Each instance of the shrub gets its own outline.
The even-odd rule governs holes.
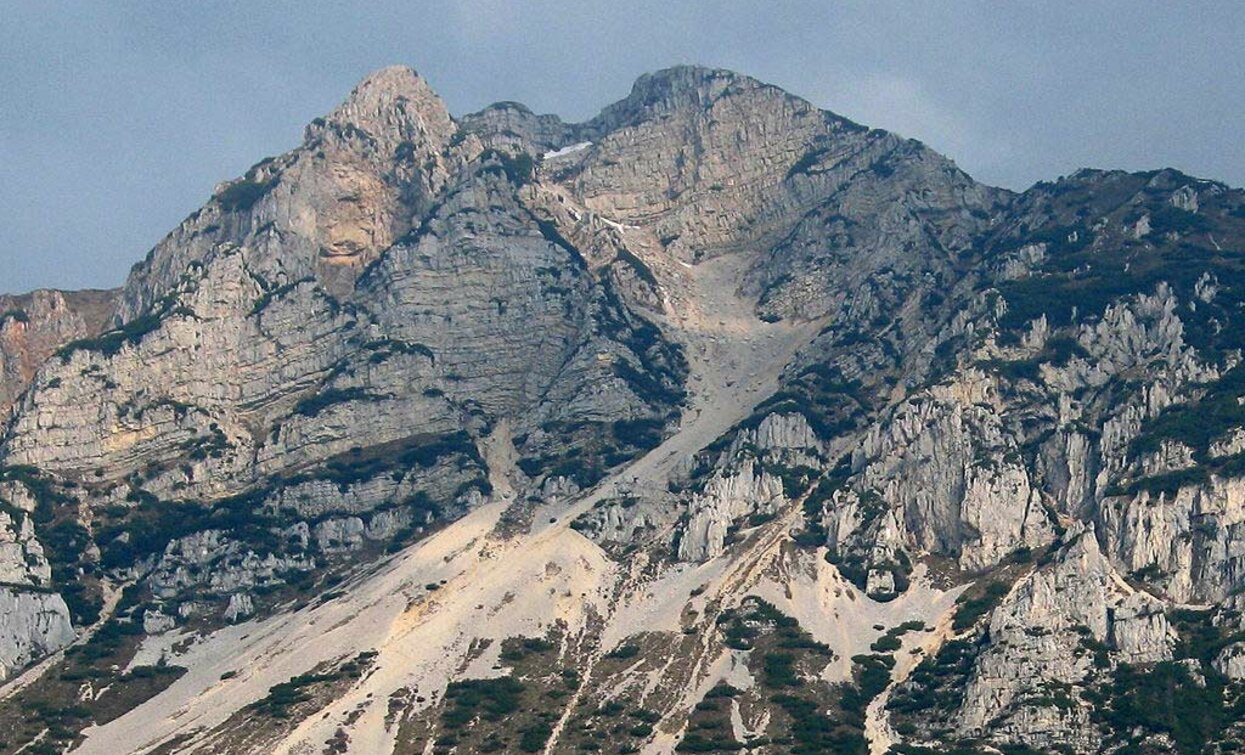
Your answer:
[[[445,698],[447,706],[442,715],[443,724],[450,729],[460,728],[478,715],[490,721],[497,721],[519,710],[521,696],[525,689],[522,683],[510,676],[491,679],[476,679],[451,682],[446,689]]]
[[[616,259],[624,263],[632,269],[638,279],[655,288],[659,285],[656,277],[649,266],[633,253],[625,248],[620,247],[618,251]]]
[[[874,652],[882,653],[895,651],[900,649],[902,642],[897,636],[887,634],[872,643],[870,649]]]
[[[1130,735],[1137,730],[1169,734],[1175,742],[1177,751],[1185,755],[1207,752],[1207,744],[1218,739],[1225,728],[1236,719],[1225,707],[1225,690],[1223,682],[1212,674],[1204,684],[1194,679],[1186,667],[1175,662],[1162,662],[1147,671],[1122,663],[1105,692],[1105,704],[1094,706],[1094,716],[1106,722],[1117,732]]]
[[[552,728],[546,722],[539,722],[522,730],[519,745],[520,749],[526,752],[539,752],[543,750],[546,743],[552,734]]]
[[[220,192],[216,198],[222,209],[229,212],[248,211],[265,196],[277,183],[276,177],[263,181],[256,181],[251,173],[248,176],[231,183]]]
[[[972,626],[983,616],[995,608],[1009,589],[1008,585],[998,581],[989,583],[985,588],[983,594],[970,598],[966,595],[961,597],[956,611],[953,617],[953,631],[960,632]]]
[[[613,422],[611,426],[612,435],[618,443],[642,449],[649,449],[661,443],[664,424],[660,419],[644,418],[619,420]]]
[[[22,323],[29,323],[29,315],[24,309],[16,308],[0,312],[0,325],[3,325],[5,321],[10,320]]]
[[[521,152],[513,155],[493,149],[487,149],[481,154],[480,159],[482,163],[489,163],[480,171],[484,174],[491,174],[504,175],[510,183],[517,187],[523,186],[531,182],[534,175],[535,165],[533,158],[529,154]]]
[[[633,644],[624,644],[614,649],[605,656],[606,658],[624,660],[636,657],[640,652],[640,646]]]
[[[60,348],[56,353],[64,362],[68,362],[73,353],[78,350],[99,352],[106,356],[112,356],[119,352],[123,346],[140,342],[144,336],[158,329],[166,316],[173,314],[185,314],[189,312],[181,308],[170,308],[138,317],[113,330],[92,339],[81,339],[73,341]]]
[[[792,687],[800,686],[800,679],[795,671],[795,665],[796,657],[789,653],[775,653],[771,652],[764,655],[762,659],[762,682],[765,686],[773,688]]]
[[[320,390],[315,393],[300,400],[294,408],[294,413],[308,417],[314,417],[327,408],[335,404],[356,401],[381,401],[384,397],[359,387],[352,387],[345,389],[328,388]]]

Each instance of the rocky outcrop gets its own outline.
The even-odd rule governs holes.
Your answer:
[[[705,561],[722,553],[727,537],[744,517],[774,515],[788,502],[784,495],[782,481],[758,468],[752,459],[743,461],[738,469],[715,477],[708,482],[703,492],[694,497],[688,507],[689,520],[682,532],[677,551],[679,558],[691,561]]]
[[[10,509],[0,511],[0,583],[11,585],[27,585],[35,587],[48,587],[51,583],[51,569],[45,557],[43,547],[35,537],[33,520],[26,512]]]
[[[1214,659],[1214,667],[1218,672],[1231,679],[1239,681],[1245,678],[1245,646],[1240,643],[1235,643],[1223,649]]]
[[[562,180],[588,208],[622,223],[643,226],[661,240],[665,254],[689,262],[780,236],[829,191],[830,182],[816,178],[803,182],[787,180],[787,171],[824,143],[828,163],[841,153],[853,153],[870,141],[894,137],[866,130],[776,88],[731,72],[687,66],[674,68],[639,78],[628,97],[606,109],[586,125],[585,136],[594,142],[582,161]]]
[[[421,219],[455,168],[459,167],[472,145],[446,150],[457,128],[443,103],[417,73],[399,65],[376,72],[364,80],[335,111],[307,126],[303,144],[292,152],[256,163],[244,176],[221,186],[211,202],[188,218],[152,250],[145,261],[133,271],[123,291],[117,321],[123,324],[145,314],[179,285],[183,275],[197,265],[210,266],[221,248],[241,248],[250,279],[252,302],[273,291],[311,277],[337,293],[346,293],[359,272]]]
[[[499,102],[491,105],[478,112],[464,116],[460,121],[461,130],[478,138],[486,148],[523,152],[540,157],[547,161],[561,156],[558,152],[571,146],[588,144],[589,131],[582,126],[565,123],[555,115],[537,115],[521,103],[513,102]],[[581,151],[582,147],[562,153],[568,155]]]
[[[942,292],[954,287],[957,277],[954,258],[972,255],[973,240],[986,228],[985,218],[997,209],[1005,195],[976,183],[945,159],[918,143],[871,131],[849,152],[839,138],[811,148],[788,173],[789,184],[818,186],[815,196],[825,197],[785,238],[758,261],[748,284],[760,297],[761,310],[769,316],[814,317],[828,315],[875,321],[889,320],[893,314],[892,289],[909,281]]]
[[[1209,482],[1181,487],[1173,493],[1143,491],[1132,497],[1107,499],[1102,509],[1103,535],[1109,552],[1130,572],[1150,571],[1153,578],[1173,600],[1184,603],[1207,603],[1221,601],[1238,591],[1243,583],[1241,547],[1245,480],[1238,478],[1223,479],[1214,476]]]
[[[7,678],[27,665],[67,646],[75,637],[67,606],[61,596],[54,593],[24,590],[5,586],[0,588],[0,679]]]
[[[931,389],[929,393],[902,403],[884,423],[873,426],[853,455],[854,494],[837,496],[827,514],[835,520],[829,544],[834,550],[852,550],[853,541],[878,537],[893,524],[899,528],[894,543],[910,553],[931,552],[954,556],[966,570],[978,571],[997,564],[1018,547],[1035,548],[1051,540],[1053,533],[1050,517],[1021,460],[1017,443],[1002,423],[997,385],[989,376],[971,370],[958,381]],[[863,498],[875,501],[873,513],[846,516],[848,506],[858,511]],[[888,508],[897,511],[894,519],[877,515]]]
[[[206,530],[175,541],[168,545],[148,580],[153,595],[159,599],[172,599],[192,592],[197,597],[230,596],[243,591],[283,584],[285,577],[292,572],[307,572],[315,567],[314,559],[309,556],[282,557],[272,553],[261,556],[215,530]]]
[[[65,292],[52,290],[40,290],[22,296],[0,295],[0,417],[6,418],[12,405],[29,384],[38,368],[56,351],[72,341],[93,337],[103,329],[110,316],[118,292],[114,290]]]
[[[1092,649],[1110,644],[1124,662],[1146,664],[1170,658],[1176,635],[1165,618],[1162,603],[1146,594],[1129,591],[1112,578],[1111,566],[1099,548],[1093,530],[1076,528],[1067,533],[1068,544],[1061,549],[1054,564],[1021,580],[993,613],[988,626],[988,643],[979,655],[965,689],[958,723],[967,735],[991,735],[1003,741],[1021,737],[1038,746],[1071,746],[1080,751],[1093,749],[1095,736],[1087,708],[1065,690],[1084,682],[1098,661]]]
[[[36,502],[24,494],[24,489],[13,483],[0,483],[0,680],[8,677],[33,662],[68,645],[76,636],[69,609],[63,598],[52,589],[54,584],[52,569],[43,545],[36,536],[33,512]]]

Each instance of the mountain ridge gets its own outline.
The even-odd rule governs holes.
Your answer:
[[[364,79],[338,109],[309,125],[302,144],[228,182],[141,261],[115,300],[102,293],[86,323],[3,387],[15,397],[0,445],[2,665],[17,678],[0,692],[0,739],[84,751],[376,752],[587,751],[923,752],[1144,746],[1186,752],[1233,742],[1241,679],[1237,537],[1245,416],[1238,410],[1245,192],[1171,172],[1083,172],[1017,194],[982,185],[921,143],[856,125],[769,85],[721,70],[682,66],[641,77],[628,96],[579,125],[502,102],[456,120],[413,69],[391,66]],[[1149,668],[1167,691],[1199,700],[1194,728],[1142,709],[1155,690],[1132,674]]]

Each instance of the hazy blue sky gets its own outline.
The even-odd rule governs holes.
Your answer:
[[[1245,185],[1245,3],[1240,0],[1011,2],[1006,0],[767,0],[763,2],[675,0],[439,0],[435,2],[222,2],[0,0],[0,292],[43,286],[113,286],[169,228],[206,200],[216,182],[239,174],[259,158],[294,147],[306,122],[331,109],[367,71],[392,63],[409,63],[431,81],[457,115],[506,98],[571,119],[584,119],[625,94],[638,74],[679,63],[703,63],[748,73],[863,123],[921,139],[946,154],[980,180],[1017,189],[1085,166],[1142,169],[1164,166]]]

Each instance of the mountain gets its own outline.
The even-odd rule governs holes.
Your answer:
[[[308,125],[302,144],[229,182],[155,247],[118,292],[42,292],[0,301],[0,570],[0,751],[38,753],[896,752],[1234,752],[1245,739],[1245,529],[1245,191],[1175,172],[1084,171],[1016,193],[982,185],[921,143],[858,125],[767,84],[726,71],[684,66],[640,77],[628,96],[577,125],[506,102],[456,119],[415,71],[397,66],[369,75],[336,110]]]

